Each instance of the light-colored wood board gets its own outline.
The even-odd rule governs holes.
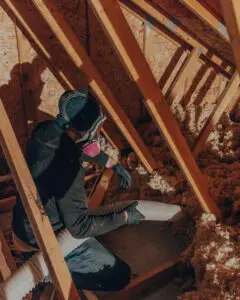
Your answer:
[[[0,123],[0,141],[6,157],[17,188],[20,195],[26,212],[39,245],[39,246],[43,253],[43,255],[54,283],[57,288],[59,293],[63,299],[69,300],[69,296],[72,299],[79,299],[77,291],[73,283],[65,262],[60,250],[58,243],[50,223],[48,217],[40,212],[41,205],[38,193],[20,148],[3,105],[0,101],[0,112],[1,116]]]
[[[144,54],[147,61],[157,82],[159,82],[165,71],[170,63],[172,58],[174,57],[175,53],[179,47],[172,43],[157,31],[151,26],[147,23],[146,24],[146,30],[145,49]]]
[[[5,280],[9,278],[14,271],[16,271],[17,267],[15,262],[13,258],[10,250],[6,240],[3,234],[2,230],[0,230],[0,272],[3,280]]]
[[[184,172],[196,195],[197,196],[202,207],[206,212],[211,212],[219,216],[221,216],[219,210],[209,195],[207,183],[201,173],[179,128],[172,114],[161,93],[153,75],[125,19],[118,2],[110,0],[106,1],[97,0],[95,1],[90,1],[93,8],[115,47],[117,52],[121,58],[126,68],[131,75],[132,80],[137,83],[144,97],[144,102],[158,127],[161,131],[169,145],[174,155]]]
[[[183,89],[188,90],[190,87],[190,82],[189,78],[192,78],[193,71],[195,67],[200,54],[199,51],[201,49],[193,49],[191,53],[189,55],[181,70],[175,79],[173,85],[172,85],[168,95],[167,96],[167,102],[170,104],[174,103],[178,103],[181,99],[180,94],[181,96],[181,92]]]
[[[92,196],[87,201],[88,209],[91,210],[97,208],[102,202],[104,198],[106,192],[110,184],[114,173],[112,169],[106,169],[103,174]]]
[[[162,81],[160,79],[159,86],[162,91],[163,95],[166,97],[167,94],[171,87],[174,83],[185,62],[189,55],[189,51],[183,51],[178,61],[173,62],[175,65],[173,69],[171,70],[171,74],[168,75],[168,77],[166,73],[167,79],[164,83],[161,89],[161,86]]]
[[[90,42],[89,50],[91,59],[97,67],[98,70],[102,78],[114,95],[120,106],[124,109],[130,120],[140,120],[144,112],[142,110],[143,106],[141,102],[141,95],[137,87],[130,79],[122,64],[102,28],[98,20],[93,13],[91,8],[89,5],[89,20]],[[141,49],[143,48],[144,32],[144,23],[136,17],[127,12],[126,16],[132,31]]]
[[[235,60],[236,66],[238,70],[238,71],[240,75],[240,57],[239,53],[240,45],[240,2],[237,0],[222,0],[220,1],[224,17],[225,23],[226,23],[229,34],[230,40],[231,45]]]
[[[179,26],[163,14],[163,13],[148,2],[144,0],[130,0],[129,2],[134,5],[138,7],[142,10],[148,15],[156,21],[165,26],[174,34],[179,36],[180,37],[187,43],[191,45],[192,47],[197,48],[202,48],[202,54],[207,55],[209,51],[204,45],[199,42],[197,38],[195,38],[186,31],[182,29],[183,28]],[[217,56],[213,54],[211,59],[215,62],[215,63],[221,67],[223,60]],[[127,6],[128,2],[128,1],[121,0],[121,5]],[[231,68],[227,67],[226,66],[226,70],[231,72]]]
[[[211,27],[227,42],[229,42],[229,39],[226,26],[222,23],[202,5],[196,0],[180,0],[180,2],[181,2],[185,5],[194,13]]]

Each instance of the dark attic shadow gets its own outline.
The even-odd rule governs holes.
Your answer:
[[[39,119],[48,119],[53,117],[45,113],[39,113],[38,108],[41,102],[41,95],[44,87],[44,83],[41,77],[41,75],[46,68],[46,66],[42,60],[38,57],[35,57],[31,63],[16,64],[10,72],[10,79],[8,83],[0,87],[0,96],[3,101],[5,107],[18,140],[21,146],[24,147],[33,126]]]
[[[10,78],[8,82],[0,87],[0,97],[2,100],[12,126],[22,150],[25,153],[27,141],[32,127],[38,119],[38,107],[41,101],[41,95],[43,90],[44,84],[41,78],[42,73],[46,67],[40,59],[36,56],[31,63],[16,64],[10,72]],[[16,194],[16,188],[12,181],[6,183],[4,182],[0,183],[0,198]],[[8,174],[10,171],[5,156],[0,149],[1,174]],[[45,115],[45,118],[50,117]]]

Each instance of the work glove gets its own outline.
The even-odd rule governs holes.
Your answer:
[[[131,225],[132,224],[139,224],[141,220],[143,220],[145,219],[144,215],[140,213],[137,209],[138,202],[136,201],[128,207],[127,208],[125,211],[127,212],[128,216],[127,220],[126,218],[125,224]]]
[[[124,189],[129,189],[131,185],[132,180],[131,177],[130,173],[119,163],[118,163],[112,168],[114,172],[114,173],[118,175],[120,178],[120,187]]]

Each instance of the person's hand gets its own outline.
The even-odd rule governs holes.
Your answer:
[[[127,208],[124,212],[125,218],[125,224],[129,224],[127,225],[134,224],[139,224],[141,220],[143,220],[145,219],[144,215],[140,213],[137,209],[138,202],[136,201],[128,207]]]
[[[118,163],[112,168],[115,173],[120,177],[120,187],[124,189],[129,189],[131,185],[132,180],[131,177],[130,173],[119,163]]]

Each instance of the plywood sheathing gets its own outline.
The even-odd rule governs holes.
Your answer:
[[[188,29],[191,34],[195,36],[200,40],[204,42],[208,47],[214,49],[218,53],[225,59],[233,63],[234,63],[231,48],[229,44],[225,42],[218,36],[214,32],[214,31],[191,12],[178,1],[174,0],[146,0],[150,3],[156,5],[156,7],[159,7],[166,11],[169,15],[169,16]]]

